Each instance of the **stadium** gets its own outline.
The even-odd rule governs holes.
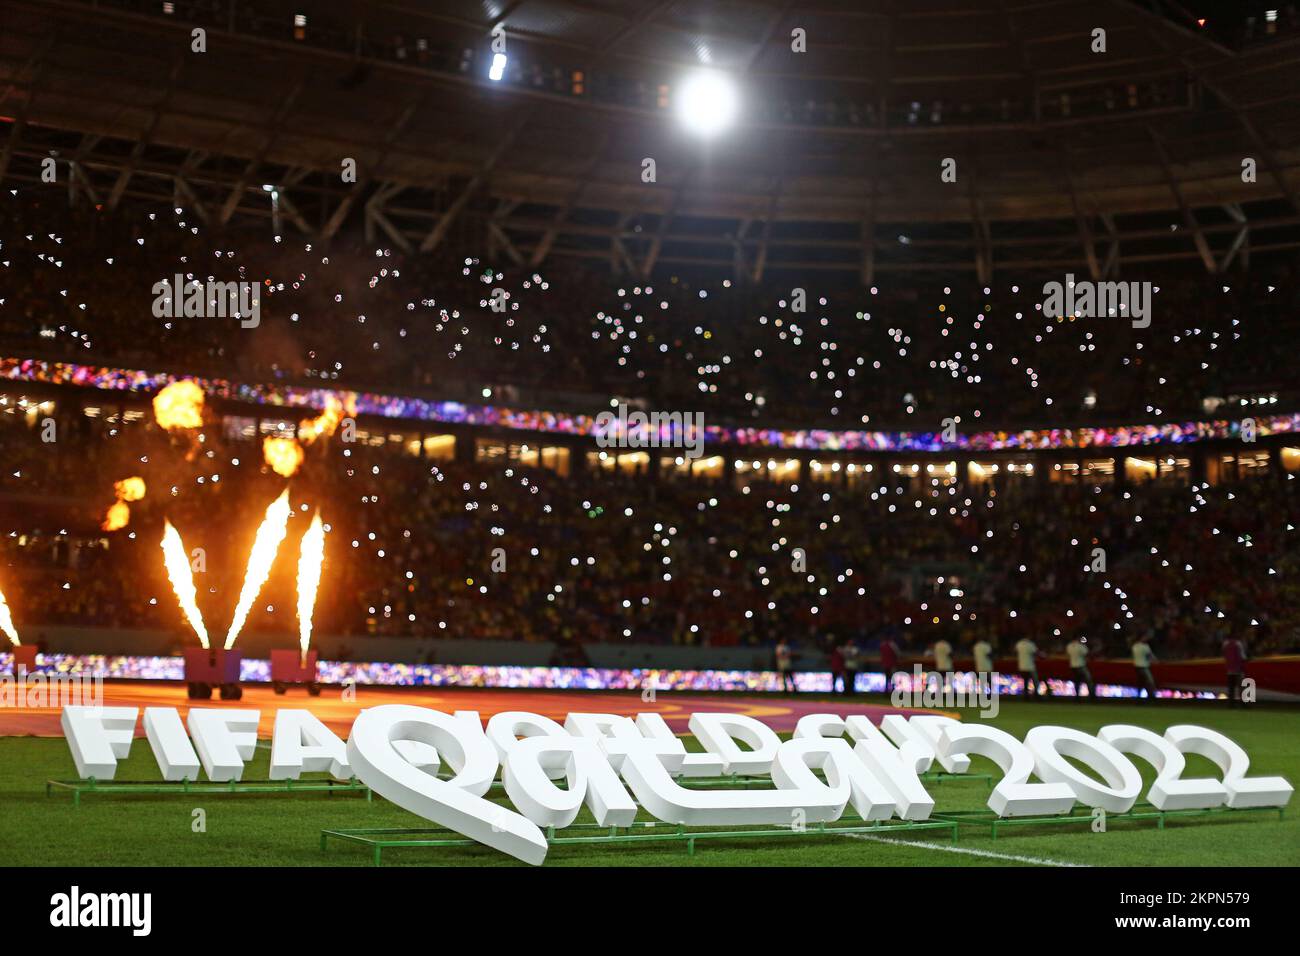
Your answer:
[[[0,697],[0,864],[12,867],[921,867],[1274,867],[1300,864],[1300,828],[1285,812],[1300,765],[1300,29],[1296,4],[1143,0],[865,0],[804,5],[767,0],[440,0],[428,4],[193,0],[0,0]]]

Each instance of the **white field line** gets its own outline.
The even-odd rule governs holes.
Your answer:
[[[1000,853],[992,851],[958,847],[921,841],[915,841],[864,834],[847,833],[842,836],[893,845],[912,847],[928,850],[960,854],[1040,866],[1063,867],[1076,867],[1088,865],[1035,857]]]

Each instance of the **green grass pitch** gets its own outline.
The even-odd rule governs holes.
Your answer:
[[[205,866],[360,866],[372,863],[368,848],[338,842],[321,851],[318,834],[322,828],[417,827],[430,824],[378,798],[369,803],[360,794],[86,795],[77,809],[68,793],[45,794],[45,781],[76,776],[63,739],[0,737],[0,866],[186,865]],[[1103,834],[1087,826],[1012,826],[992,838],[986,829],[964,828],[956,845],[940,830],[898,834],[891,843],[842,835],[701,841],[691,857],[681,843],[552,846],[545,866],[816,866],[1197,865],[1300,866],[1300,814],[1292,806],[1284,815],[1262,811],[1169,820],[1162,832],[1153,820],[1111,820]],[[1034,725],[1057,724],[1094,732],[1106,723],[1132,723],[1161,732],[1174,723],[1193,723],[1220,730],[1243,746],[1251,758],[1251,775],[1283,775],[1294,785],[1300,780],[1300,709],[1258,705],[1239,710],[1204,705],[1028,702],[1003,700],[994,725],[1020,738]],[[385,849],[384,866],[454,865],[523,866],[494,850],[476,847]],[[989,791],[983,781],[931,783],[937,812],[983,808]],[[122,781],[159,779],[147,742],[138,740],[117,774]],[[263,742],[244,779],[265,779],[270,743]],[[1210,762],[1192,755],[1185,776],[1220,776]],[[991,762],[975,756],[971,772],[1001,774]],[[195,809],[205,811],[207,832],[194,832]],[[1149,785],[1153,774],[1143,761],[1135,760]]]

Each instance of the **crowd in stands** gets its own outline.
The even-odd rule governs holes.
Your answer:
[[[1145,330],[1123,320],[1043,317],[1041,282],[999,280],[998,290],[806,289],[806,312],[794,311],[792,289],[666,279],[649,286],[561,263],[501,275],[489,263],[453,256],[408,259],[342,242],[322,250],[288,238],[214,241],[172,212],[100,211],[7,189],[0,199],[0,347],[8,354],[266,381],[322,382],[437,395],[557,388],[589,397],[593,415],[615,395],[740,423],[936,430],[944,417],[998,425],[1201,418],[1206,398],[1289,387],[1300,284],[1286,261],[1246,275],[1162,280]],[[470,637],[555,642],[568,649],[598,640],[769,647],[782,638],[810,651],[896,640],[906,657],[944,638],[960,650],[984,637],[1003,652],[1024,635],[1046,648],[1085,635],[1095,656],[1124,656],[1128,642],[1148,633],[1164,658],[1215,652],[1226,634],[1246,639],[1253,655],[1295,649],[1300,642],[1297,484],[1275,470],[1241,483],[1064,484],[1026,477],[997,486],[878,474],[875,483],[737,483],[574,470],[569,476],[504,460],[431,460],[395,443],[379,447],[333,439],[309,447],[303,469],[288,482],[295,511],[287,540],[247,628],[294,635],[296,542],[315,508],[329,525],[327,570],[315,617],[319,634]],[[29,396],[48,406],[17,405],[13,385],[0,408],[0,510],[4,511],[0,580],[20,628],[66,624],[166,628],[190,642],[158,551],[165,518],[205,557],[195,580],[212,631],[222,634],[239,591],[254,529],[286,481],[264,465],[258,444],[224,425],[214,409],[202,431],[166,433],[146,413],[123,419],[109,402],[90,415],[67,391]],[[178,273],[257,282],[263,292],[260,324],[154,315],[154,284]],[[98,530],[118,479],[141,476],[149,489],[121,531]],[[505,311],[492,309],[494,289],[506,291]]]
[[[1123,279],[1154,283],[1150,327],[1138,329],[1119,317],[1061,319],[1042,314],[1043,284],[1066,276],[1000,277],[993,289],[946,287],[941,280],[896,282],[878,289],[670,278],[649,283],[556,259],[536,271],[457,255],[399,257],[390,250],[341,241],[326,250],[297,237],[241,237],[218,241],[174,211],[119,210],[113,217],[29,190],[0,194],[0,238],[5,254],[6,302],[0,306],[0,346],[6,353],[252,380],[321,382],[458,400],[529,403],[595,414],[614,396],[643,400],[648,408],[701,413],[714,423],[933,432],[949,417],[968,429],[1193,420],[1207,415],[1207,399],[1276,394],[1295,399],[1289,347],[1300,334],[1300,289],[1294,262],[1285,258],[1228,276],[1132,274]],[[237,320],[156,317],[154,285],[178,275],[258,283],[263,291],[258,327],[242,328]]]
[[[1130,641],[1147,634],[1163,660],[1213,653],[1228,634],[1245,639],[1253,656],[1300,647],[1300,501],[1295,482],[1275,473],[1214,487],[1158,481],[1121,487],[1018,478],[998,489],[929,479],[851,487],[753,483],[742,489],[720,481],[586,472],[567,476],[501,461],[436,461],[411,455],[402,445],[349,445],[336,439],[310,447],[302,470],[287,482],[295,511],[285,543],[247,626],[294,640],[296,544],[316,507],[328,525],[326,569],[315,618],[319,635],[393,635],[549,641],[571,648],[593,640],[768,648],[784,637],[799,653],[828,650],[850,640],[867,650],[888,637],[913,656],[943,637],[961,652],[983,637],[1005,654],[1024,635],[1046,650],[1086,636],[1094,657],[1125,656]],[[202,548],[203,568],[195,577],[208,628],[220,638],[236,601],[255,528],[287,481],[268,470],[255,443],[227,436],[217,422],[198,433],[168,434],[146,419],[124,422],[88,418],[72,403],[52,409],[0,414],[0,452],[9,464],[0,485],[6,524],[0,578],[20,629],[65,624],[169,629],[182,645],[193,641],[168,584],[159,548],[164,517],[178,528],[188,550]],[[114,499],[113,481],[135,475],[149,487],[123,530],[103,533],[95,526]],[[58,441],[42,441],[42,416],[53,416]]]

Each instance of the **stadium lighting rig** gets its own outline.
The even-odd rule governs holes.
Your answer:
[[[701,70],[687,76],[678,87],[675,103],[676,112],[680,121],[691,132],[704,137],[714,137],[734,124],[740,105],[739,91],[731,78],[725,74],[715,70]]]

